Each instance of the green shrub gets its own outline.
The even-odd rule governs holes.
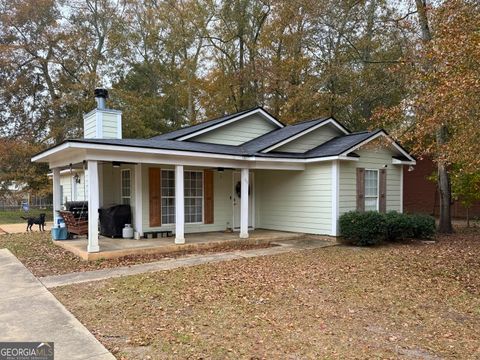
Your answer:
[[[385,216],[387,231],[387,240],[390,241],[402,240],[414,237],[414,231],[412,217],[409,215],[401,213],[394,211],[390,211],[383,216]]]
[[[435,235],[436,228],[435,219],[431,216],[423,214],[412,214],[409,215],[411,223],[412,223],[413,237],[419,239],[430,238]]]
[[[339,220],[340,231],[344,239],[347,243],[359,246],[369,246],[378,244],[385,240],[386,236],[386,221],[384,215],[375,211],[360,212],[352,211],[342,215]]]
[[[359,246],[368,246],[378,244],[385,240],[393,241],[414,238],[420,239],[425,238],[431,238],[435,233],[435,221],[433,217],[421,214],[404,214],[393,211],[384,214],[374,211],[362,212],[352,211],[342,215],[339,220],[340,231],[346,243]]]

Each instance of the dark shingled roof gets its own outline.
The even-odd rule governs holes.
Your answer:
[[[365,132],[352,133],[344,136],[336,137],[308,151],[305,155],[307,158],[316,157],[332,156],[339,155],[366,140],[382,130],[377,130],[372,132],[365,131]]]
[[[330,118],[321,118],[307,121],[292,125],[288,125],[283,128],[272,131],[261,136],[251,140],[241,145],[243,147],[249,152],[258,152],[263,150],[269,147],[279,143],[284,140],[296,135],[310,128],[328,120]]]
[[[179,138],[221,123],[246,113],[262,108],[259,107],[225,116],[148,139],[76,139],[66,140],[62,144],[67,142],[119,146],[135,147],[140,148],[204,153],[245,157],[281,158],[304,159],[336,156],[348,151],[364,141],[381,132],[381,130],[352,133],[338,136],[304,153],[291,153],[272,151],[265,153],[260,152],[266,149],[313,127],[328,121],[330,117],[315,119],[306,121],[274,130],[238,146],[197,142],[189,140],[185,141],[174,140]],[[350,157],[356,154],[349,154]]]
[[[237,146],[205,143],[189,141],[159,140],[154,138],[150,139],[79,139],[67,140],[66,142],[84,143],[136,147],[155,149],[197,152],[248,157],[251,156],[275,158],[294,158],[299,159],[332,156],[338,155],[346,151],[382,130],[378,130],[374,132],[368,132],[354,133],[334,138],[319,146],[305,153],[292,153],[276,152],[262,153],[254,149],[252,145],[248,146],[243,145]],[[268,142],[262,142],[263,145]],[[278,131],[284,130],[280,128]]]
[[[245,152],[243,148],[238,146],[217,144],[204,143],[189,141],[163,140],[158,140],[154,138],[150,139],[79,139],[67,140],[64,142],[88,143],[120,146],[137,147],[155,149],[187,151],[228,155],[248,156],[249,154]]]
[[[258,153],[254,156],[269,157],[276,157],[301,158],[305,159],[322,157],[335,156],[339,155],[348,150],[354,147],[382,130],[378,130],[371,132],[365,131],[336,137],[304,153],[289,153],[272,151],[267,153]]]

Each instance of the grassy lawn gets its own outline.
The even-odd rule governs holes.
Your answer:
[[[43,232],[34,231],[29,233],[0,235],[0,248],[7,248],[37,277],[74,272],[85,271],[144,263],[166,258],[172,258],[194,253],[196,254],[268,247],[269,245],[265,244],[251,245],[225,245],[219,246],[213,249],[208,249],[200,251],[182,251],[166,254],[156,254],[129,256],[113,259],[103,259],[95,261],[84,261],[75,255],[64,249],[55,245],[51,239],[51,235],[49,231]]]
[[[46,221],[53,221],[52,214],[52,209],[31,209],[27,214],[22,210],[10,210],[0,211],[0,224],[25,223],[25,220],[21,218],[21,216],[28,217],[37,217],[41,213],[46,213]]]
[[[277,358],[337,358],[480,359],[480,231],[473,230],[446,237],[439,237],[436,244],[417,243],[392,245],[374,248],[335,247],[266,257],[239,260],[58,288],[52,292],[120,359],[211,358],[216,359],[233,358],[264,359]]]

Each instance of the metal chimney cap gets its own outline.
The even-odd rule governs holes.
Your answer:
[[[94,91],[95,97],[98,98],[103,98],[107,99],[108,97],[108,90],[101,88],[96,88]]]

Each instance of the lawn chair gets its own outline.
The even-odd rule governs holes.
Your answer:
[[[87,235],[88,233],[88,220],[79,218],[77,220],[74,216],[72,212],[68,211],[59,211],[59,213],[62,217],[63,218],[67,228],[68,232],[73,234],[80,235]]]

